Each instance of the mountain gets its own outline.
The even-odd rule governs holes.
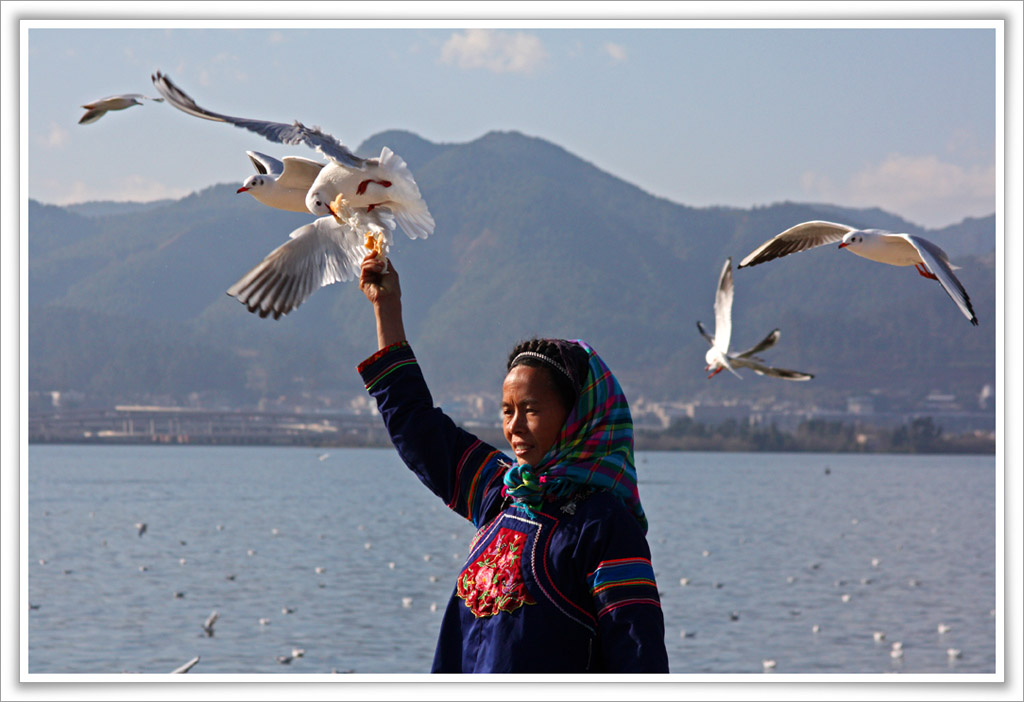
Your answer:
[[[920,397],[935,389],[969,398],[995,379],[995,217],[975,219],[941,230],[927,231],[883,210],[788,202],[753,208],[694,208],[653,196],[549,142],[514,132],[492,132],[466,144],[434,144],[408,132],[391,130],[368,139],[357,153],[376,156],[385,143],[409,163],[438,226],[430,239],[411,241],[399,233],[391,257],[402,281],[406,328],[438,401],[464,393],[498,392],[507,353],[516,341],[538,334],[586,339],[610,362],[630,396],[654,400],[731,399],[770,395],[806,405],[835,403],[875,390],[891,396]],[[372,310],[354,283],[329,285],[281,320],[259,319],[223,291],[310,217],[266,208],[228,183],[145,208],[63,208],[29,202],[29,383],[32,390],[68,389],[120,399],[151,393],[241,405],[279,396],[337,403],[363,391],[353,367],[376,349]],[[718,272],[727,255],[737,261],[768,237],[810,218],[924,234],[952,254],[981,323],[972,327],[936,282],[919,277],[914,270],[876,264],[828,246],[735,273],[734,348],[751,345],[777,326],[783,331],[779,344],[764,355],[771,364],[816,374],[807,384],[753,376],[706,378],[702,368],[706,344],[696,331],[696,320],[713,327],[713,301]]]

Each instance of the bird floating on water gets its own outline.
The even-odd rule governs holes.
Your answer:
[[[156,102],[163,102],[163,98],[156,98],[136,93],[127,93],[129,94],[112,95],[81,106],[88,111],[79,120],[78,124],[90,124],[96,122],[109,111],[123,110],[136,105],[142,105],[144,99]]]
[[[146,523],[141,522],[134,525],[137,530],[139,538],[146,532],[148,527]]]
[[[840,248],[872,261],[898,266],[914,266],[921,276],[937,281],[972,325],[978,326],[978,321],[965,288],[953,272],[956,267],[951,264],[948,255],[939,246],[920,236],[903,233],[894,233],[878,229],[860,229],[833,222],[815,220],[802,223],[788,229],[760,245],[740,262],[739,268],[756,265],[794,253],[838,242]]]
[[[811,374],[768,366],[755,355],[775,345],[780,336],[780,331],[775,329],[755,346],[738,353],[729,353],[732,330],[732,310],[734,291],[732,268],[732,257],[726,259],[720,274],[714,303],[715,323],[715,330],[713,335],[706,330],[701,322],[697,321],[698,331],[710,345],[705,357],[706,363],[705,371],[710,371],[709,379],[725,369],[742,379],[734,367],[748,367],[759,375],[776,377],[794,381],[805,381],[814,378]]]

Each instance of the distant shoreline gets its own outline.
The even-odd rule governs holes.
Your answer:
[[[733,453],[819,453],[876,455],[880,454],[955,455],[996,455],[996,444],[994,440],[965,441],[944,447],[937,447],[921,450],[896,450],[881,448],[866,448],[856,449],[830,448],[818,445],[794,445],[776,448],[741,445],[734,442],[681,441],[662,437],[642,435],[635,440],[635,452],[710,452]],[[392,448],[390,441],[350,442],[319,441],[299,438],[270,440],[264,439],[211,440],[193,436],[169,437],[103,437],[51,439],[45,440],[31,439],[27,442],[31,446],[49,445],[114,446],[193,446],[282,447],[327,449],[334,448]],[[476,432],[478,439],[500,447],[505,441],[497,431],[494,437],[485,432]]]

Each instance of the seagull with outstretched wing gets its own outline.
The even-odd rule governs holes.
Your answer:
[[[142,105],[144,100],[150,100],[156,102],[163,102],[163,98],[155,98],[136,93],[109,96],[81,106],[88,111],[79,120],[78,124],[89,124],[97,121],[109,111],[123,110],[136,105]]]
[[[838,223],[817,220],[802,223],[788,229],[760,245],[740,262],[739,268],[756,265],[794,253],[838,242],[838,247],[870,260],[896,266],[914,266],[922,277],[938,281],[945,291],[972,325],[978,326],[978,321],[965,288],[953,272],[956,267],[951,264],[948,256],[939,246],[921,236],[874,229],[862,230]]]
[[[753,347],[738,353],[729,353],[732,331],[732,323],[731,314],[734,292],[731,256],[726,261],[721,271],[716,292],[714,307],[715,315],[715,329],[714,334],[709,333],[700,321],[697,322],[698,331],[710,345],[705,357],[706,365],[705,371],[710,371],[709,379],[726,368],[738,377],[742,377],[735,369],[739,367],[746,367],[758,374],[796,381],[809,380],[815,376],[807,373],[769,366],[761,359],[755,355],[775,345],[780,337],[780,329],[775,329]]]

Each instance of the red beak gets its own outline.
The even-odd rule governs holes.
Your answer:
[[[240,187],[236,192],[236,194],[248,191],[250,189],[246,187]]]
[[[838,247],[839,249],[844,248],[848,246],[848,243],[840,243]]]

